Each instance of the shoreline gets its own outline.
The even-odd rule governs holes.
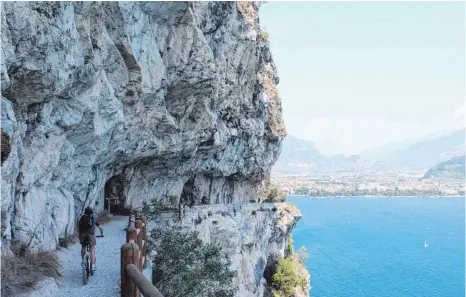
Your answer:
[[[347,198],[465,198],[465,196],[437,196],[332,196],[318,197],[302,195],[288,195],[287,198],[290,197],[303,197],[311,199],[320,199]]]

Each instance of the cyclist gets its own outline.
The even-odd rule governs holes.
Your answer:
[[[79,237],[80,243],[82,247],[81,250],[81,256],[84,257],[86,250],[86,241],[90,242],[89,243],[89,247],[91,258],[92,268],[92,272],[96,272],[96,266],[95,247],[96,243],[95,230],[96,225],[100,230],[102,236],[103,234],[103,228],[102,228],[97,215],[96,215],[91,207],[86,207],[85,210],[84,215],[81,216],[79,220]]]

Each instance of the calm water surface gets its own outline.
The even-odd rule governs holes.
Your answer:
[[[451,198],[340,198],[314,199],[290,196],[287,200],[295,203],[303,215],[293,232],[293,236],[295,249],[305,245],[310,255],[306,265],[311,274],[311,297],[318,297],[461,297],[465,296],[465,197]]]

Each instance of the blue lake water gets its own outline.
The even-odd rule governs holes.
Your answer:
[[[293,231],[294,246],[295,250],[301,246],[306,246],[310,255],[306,265],[311,274],[311,297],[465,297],[465,198],[338,198],[316,199],[290,196],[287,200],[296,204],[303,216]],[[429,246],[424,246],[425,240]]]

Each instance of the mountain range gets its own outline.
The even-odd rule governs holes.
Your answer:
[[[279,158],[273,168],[273,172],[291,173],[306,172],[326,172],[376,170],[395,170],[410,169],[427,170],[433,167],[437,164],[464,154],[465,144],[465,128],[457,131],[443,135],[439,135],[416,140],[407,140],[403,142],[392,143],[373,149],[364,151],[359,155],[351,155],[347,156],[340,154],[328,157],[319,152],[315,145],[312,141],[303,140],[290,135],[287,136],[282,143],[282,150]]]
[[[446,179],[463,180],[465,179],[465,155],[461,155],[440,163],[436,165],[432,168],[428,170],[422,179],[431,179],[442,180]]]
[[[321,153],[318,150],[313,142],[297,138],[289,134],[282,142],[282,148],[280,156],[272,170],[275,172],[289,173],[308,172],[328,172],[347,171],[360,170],[370,168],[371,162],[363,160],[359,155],[352,155],[346,156],[342,154],[339,154],[328,157]]]

